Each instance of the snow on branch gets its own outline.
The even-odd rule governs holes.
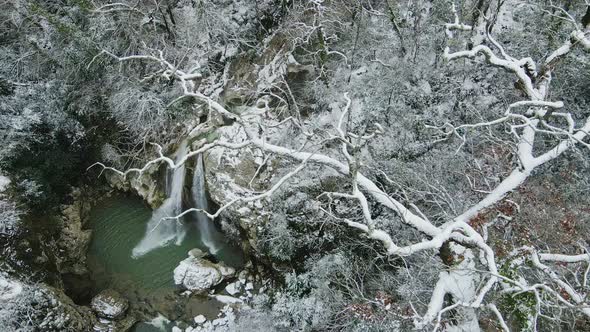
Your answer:
[[[460,20],[456,7],[454,3],[452,3],[451,10],[454,15],[454,22],[452,23],[447,23],[443,26],[445,26],[445,31],[447,35],[448,38],[453,38],[453,30],[467,31],[471,31],[472,30],[472,26],[461,23]]]
[[[533,80],[538,74],[536,65],[531,58],[515,59],[507,55],[498,43],[502,57],[498,56],[486,45],[477,45],[473,49],[451,53],[448,46],[443,55],[449,61],[464,58],[476,58],[482,54],[490,65],[503,68],[512,73],[523,83],[529,99],[510,104],[503,118],[481,123],[451,126],[453,134],[462,129],[490,126],[517,119],[523,123],[515,126],[514,132],[521,130],[518,134],[517,156],[521,164],[480,201],[457,216],[439,226],[434,226],[423,213],[416,214],[398,200],[384,191],[373,181],[362,173],[360,158],[355,151],[361,145],[383,132],[383,128],[377,123],[374,131],[366,135],[348,132],[343,120],[350,111],[352,100],[344,93],[345,105],[335,129],[337,134],[328,134],[329,140],[338,142],[340,157],[334,156],[329,152],[307,151],[303,148],[295,149],[269,142],[264,135],[247,125],[253,118],[258,125],[264,119],[261,113],[233,113],[211,98],[196,91],[193,80],[201,76],[198,72],[191,71],[185,72],[166,60],[161,52],[157,55],[138,55],[119,57],[105,50],[95,57],[106,54],[120,62],[138,60],[158,63],[163,68],[157,73],[168,79],[174,79],[180,83],[183,96],[192,96],[213,111],[235,120],[234,125],[239,126],[246,136],[238,141],[231,141],[221,138],[190,152],[178,163],[163,155],[162,148],[156,144],[158,156],[141,167],[120,171],[100,163],[93,164],[126,177],[130,172],[143,173],[153,165],[164,162],[171,168],[176,168],[191,157],[217,147],[233,149],[258,149],[267,154],[296,161],[299,165],[282,176],[265,191],[236,198],[222,206],[213,214],[197,209],[189,209],[170,219],[176,219],[188,213],[196,211],[205,213],[209,218],[215,218],[233,205],[268,199],[280,188],[309,165],[314,164],[330,168],[352,183],[352,193],[325,193],[319,196],[336,197],[356,200],[360,206],[359,214],[364,222],[344,220],[347,226],[362,231],[368,238],[381,242],[388,255],[404,256],[427,250],[438,250],[446,243],[452,242],[453,254],[465,257],[459,264],[441,272],[424,315],[415,319],[415,325],[419,328],[440,320],[445,313],[457,307],[468,309],[489,309],[497,318],[502,328],[508,329],[503,317],[488,295],[496,289],[500,281],[510,281],[499,273],[494,251],[486,242],[487,238],[482,237],[468,222],[486,209],[498,203],[522,184],[537,167],[557,157],[586,138],[590,127],[590,120],[581,128],[575,131],[570,117],[565,112],[552,112],[565,106],[562,102],[545,101],[547,89],[550,79],[550,73],[544,72],[541,80]],[[420,239],[404,247],[397,246],[395,235],[375,226],[369,202],[378,204],[400,217],[403,223],[422,233],[427,239]],[[551,149],[537,157],[532,153],[536,135],[548,114],[568,118],[568,135]],[[546,274],[560,287],[564,286],[557,275],[540,261],[588,262],[588,255],[569,256],[556,254],[535,254],[538,262],[535,266]],[[526,286],[510,280],[516,291],[534,291],[537,296],[540,289],[560,295],[547,285]],[[471,26],[461,24],[454,5],[455,22],[444,25],[450,39],[454,30],[471,31]],[[567,290],[575,305],[560,297],[569,306],[579,306],[583,302],[581,297],[574,289]],[[278,126],[292,122],[309,138],[313,136],[313,132],[304,130],[301,123],[291,118],[274,125]],[[487,279],[480,279],[480,273],[476,273],[476,263],[485,266]],[[454,304],[443,309],[445,294],[453,295]],[[512,113],[515,108],[527,107],[525,114]],[[546,131],[560,132],[550,128]]]

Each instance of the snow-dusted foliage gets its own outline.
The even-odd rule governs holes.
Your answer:
[[[15,173],[13,187],[26,202],[36,202],[54,190],[66,171],[48,172],[56,162],[88,166],[85,146],[104,155],[95,168],[123,176],[146,172],[153,164],[166,163],[175,170],[199,153],[204,155],[209,191],[220,209],[206,212],[211,219],[220,218],[223,226],[273,278],[274,290],[256,297],[250,310],[232,322],[238,329],[317,330],[585,330],[590,326],[588,280],[588,135],[590,128],[590,4],[584,0],[347,1],[250,1],[202,0],[132,1],[123,0],[34,5],[19,1],[4,5],[2,27],[27,27],[10,30],[0,48],[7,61],[0,66],[0,134],[9,141],[0,148],[1,167]],[[186,137],[192,148],[180,161],[168,158],[167,150]],[[67,143],[84,157],[68,159],[69,153],[41,154]],[[28,167],[36,158],[45,160],[44,172]],[[188,270],[185,263],[179,270],[180,280]],[[30,14],[40,23],[28,26]]]
[[[402,326],[477,329],[488,321],[501,329],[534,327],[555,307],[568,310],[564,317],[587,312],[582,284],[572,287],[549,261],[588,262],[588,255],[567,249],[572,255],[555,256],[539,252],[547,247],[498,243],[497,232],[517,218],[521,205],[515,202],[531,175],[571,151],[587,148],[588,112],[575,106],[564,110],[565,104],[548,91],[559,59],[575,59],[575,66],[587,67],[587,27],[579,24],[573,16],[586,14],[584,9],[541,4],[518,5],[514,2],[422,2],[381,4],[313,1],[293,3],[272,35],[264,39],[254,54],[240,55],[223,73],[225,88],[222,94],[210,93],[216,83],[204,80],[202,72],[188,65],[177,67],[160,53],[133,56],[104,52],[119,63],[148,62],[165,78],[176,77],[184,96],[209,110],[208,125],[220,116],[244,133],[206,141],[186,157],[218,149],[256,151],[262,152],[257,168],[245,188],[223,203],[212,219],[240,205],[273,199],[280,203],[261,205],[271,212],[263,225],[247,226],[256,229],[256,248],[266,254],[276,269],[286,268],[283,291],[274,293],[268,304],[278,316],[275,323],[292,329],[354,328],[382,323],[394,329]],[[549,38],[528,26],[546,14],[555,25]],[[337,262],[335,251],[344,251],[348,261],[330,274],[320,273],[326,262]],[[531,261],[532,270],[514,269],[516,258]],[[530,310],[522,309],[521,293],[534,299]],[[532,47],[515,40],[544,39]],[[179,167],[162,155],[149,163],[164,161]],[[256,177],[265,178],[268,184],[253,184]],[[557,17],[568,22],[567,26],[552,20]],[[573,83],[577,93],[587,88]],[[144,172],[139,168],[118,173]],[[556,242],[543,244],[562,249]],[[228,187],[241,186],[238,181]],[[355,286],[347,283],[359,279]]]
[[[72,302],[59,291],[43,285],[33,285],[16,280],[0,273],[0,326],[1,330],[22,332],[35,331],[79,331],[86,330],[86,324],[92,324],[89,312],[81,311],[74,307]]]
[[[15,204],[5,199],[0,196],[0,234],[3,236],[9,236],[14,234],[18,231],[19,227],[20,219],[21,212],[17,208]]]

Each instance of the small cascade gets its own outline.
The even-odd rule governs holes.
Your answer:
[[[173,170],[168,170],[169,173],[166,177],[166,190],[168,197],[159,208],[153,211],[152,216],[147,225],[146,232],[143,238],[132,250],[132,257],[137,258],[157,248],[163,247],[169,244],[173,241],[178,245],[182,242],[186,234],[186,227],[181,220],[162,219],[168,217],[173,217],[179,214],[183,211],[182,202],[183,189],[186,171],[184,164]],[[175,162],[179,162],[187,154],[188,150],[187,142],[183,141],[177,151],[175,157]]]
[[[206,195],[205,178],[202,154],[198,154],[193,177],[191,192],[193,207],[201,210],[209,211],[208,201]],[[201,212],[195,212],[197,225],[201,238],[201,242],[206,246],[211,254],[215,255],[220,249],[218,244],[222,243],[221,236],[214,227],[213,221],[205,214]]]

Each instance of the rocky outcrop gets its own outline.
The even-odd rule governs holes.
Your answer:
[[[43,287],[35,291],[34,299],[36,299],[43,296],[38,296],[41,294],[45,295],[47,300],[44,302],[47,306],[48,313],[43,322],[43,326],[40,330],[47,331],[86,331],[91,329],[89,328],[96,320],[90,309],[87,307],[75,305],[72,300],[63,293],[63,291],[49,287]]]
[[[263,91],[267,91],[272,89],[273,85],[280,85],[282,82],[281,78],[294,79],[309,72],[313,71],[313,66],[307,65],[303,65],[297,62],[291,53],[288,38],[284,33],[277,33],[267,37],[264,41],[263,53],[246,52],[239,55],[230,63],[228,74],[229,79],[224,87],[222,98],[223,104],[231,107],[243,105],[254,99]]]
[[[102,291],[92,299],[91,304],[92,309],[94,310],[99,317],[113,320],[117,320],[123,317],[128,309],[129,305],[128,301],[117,292],[111,289],[107,289]]]
[[[179,266],[174,270],[174,278],[175,284],[179,285],[195,293],[204,293],[206,292],[220,283],[226,278],[233,276],[236,273],[234,269],[221,263],[214,263],[206,259],[204,253],[198,249],[194,249],[189,252],[189,257],[186,259],[180,262]]]
[[[79,189],[75,189],[72,194],[74,202],[70,205],[62,206],[60,223],[61,229],[56,244],[57,250],[55,254],[56,265],[59,272],[63,274],[70,273],[81,275],[87,272],[86,261],[86,253],[91,237],[91,231],[83,229],[85,219],[91,207],[89,203],[84,200]]]
[[[40,284],[31,285],[23,282],[11,281],[12,285],[10,296],[5,295],[0,301],[0,327],[10,331],[90,331],[96,319],[89,308],[76,305],[60,290],[46,285]],[[18,284],[17,289],[13,288]]]
[[[123,191],[132,191],[141,197],[153,208],[159,207],[166,198],[165,188],[161,181],[160,165],[153,165],[140,175],[133,173],[129,174],[126,179],[117,173],[108,171],[104,173],[107,181],[111,187]]]
[[[267,189],[273,169],[272,162],[267,163],[260,172],[259,170],[265,158],[255,149],[245,148],[239,151],[233,150],[212,150],[205,158],[206,179],[209,196],[217,205],[222,206],[239,197],[246,197],[251,195],[252,188],[259,190]],[[220,222],[225,235],[232,241],[240,242],[243,249],[251,254],[257,254],[258,233],[260,229],[260,225],[264,225],[269,218],[264,208],[265,201],[256,201],[245,204],[236,204],[225,210],[221,216]],[[233,139],[239,141],[241,133],[237,130],[237,126],[227,126],[217,129],[218,134],[224,139],[228,140]]]

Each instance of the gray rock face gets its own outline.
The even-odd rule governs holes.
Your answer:
[[[104,290],[92,299],[91,304],[92,309],[96,312],[99,317],[110,319],[119,319],[123,317],[125,313],[129,306],[128,301],[115,291],[110,289],[106,289],[108,290]]]
[[[62,217],[60,236],[56,244],[58,249],[61,254],[57,256],[57,266],[61,273],[72,273],[81,275],[87,272],[86,265],[86,254],[91,236],[91,230],[83,230],[83,220],[85,215],[88,211],[88,206],[84,203],[80,197],[79,190],[74,191],[75,202],[71,205],[63,206],[61,211]]]
[[[198,293],[203,293],[207,291],[211,288],[217,285],[226,277],[230,276],[235,272],[233,269],[222,264],[218,264],[211,262],[204,258],[201,251],[197,249],[194,249],[189,252],[189,257],[182,261],[174,271],[174,278],[175,284],[180,285],[189,290]]]
[[[153,208],[159,207],[166,198],[165,189],[159,183],[159,175],[158,177],[159,166],[156,165],[151,167],[140,176],[133,174],[125,178],[114,172],[105,172],[105,176],[110,186],[113,188],[124,191],[131,191],[136,193],[141,197]]]

